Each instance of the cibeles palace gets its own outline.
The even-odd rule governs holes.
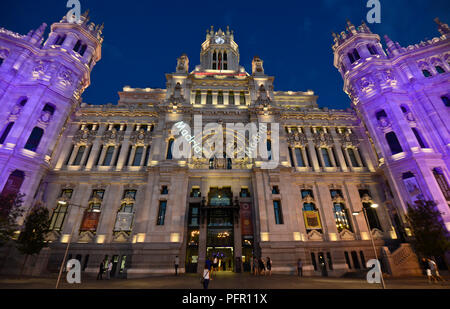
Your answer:
[[[179,256],[181,272],[202,271],[206,257],[220,256],[222,271],[249,271],[252,257],[272,258],[274,273],[295,273],[298,258],[302,260],[305,275],[339,276],[364,269],[368,260],[375,258],[372,239],[385,272],[393,274],[418,273],[417,257],[407,242],[412,235],[405,218],[406,207],[420,197],[436,201],[446,226],[450,230],[449,193],[450,28],[436,19],[440,36],[405,48],[385,37],[386,50],[365,23],[357,27],[348,22],[345,32],[334,34],[334,64],[341,74],[350,100],[348,110],[320,108],[314,91],[276,91],[273,78],[258,56],[253,57],[251,73],[240,65],[239,48],[231,29],[208,30],[200,51],[200,63],[195,66],[185,53],[174,61],[175,72],[166,74],[166,89],[124,87],[116,104],[84,104],[81,95],[90,84],[90,72],[101,59],[102,26],[94,25],[84,13],[79,23],[69,23],[65,18],[52,25],[48,38],[42,38],[46,24],[24,35],[0,29],[0,190],[3,195],[23,193],[26,210],[37,204],[45,205],[51,212],[49,244],[29,266],[29,273],[58,272],[68,241],[70,245],[68,258],[78,258],[85,273],[96,273],[101,260],[113,261],[113,276],[134,277],[173,272],[174,257]],[[211,157],[175,158],[174,146],[179,134],[172,129],[175,123],[183,123],[193,128],[193,117],[201,115],[203,126],[209,123],[221,124],[224,133],[249,143],[248,134],[238,136],[226,127],[227,123],[279,124],[279,141],[274,148],[271,132],[266,142],[268,155],[277,158],[276,168],[263,168],[262,156],[238,158],[216,153]],[[10,272],[24,258],[3,248],[3,272]],[[209,136],[201,136],[205,144]]]

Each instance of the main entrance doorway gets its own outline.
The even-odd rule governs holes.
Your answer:
[[[234,267],[234,251],[233,247],[208,247],[207,250],[207,258],[209,258],[213,263],[215,258],[216,260],[217,258],[217,271],[233,271]]]

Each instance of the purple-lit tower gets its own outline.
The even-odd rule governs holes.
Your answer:
[[[48,170],[53,150],[59,141],[69,117],[81,102],[81,94],[89,86],[91,70],[101,57],[102,33],[103,25],[97,25],[89,22],[88,11],[80,17],[80,22],[69,23],[65,17],[58,23],[53,24],[47,41],[43,44],[46,24],[42,24],[37,30],[32,30],[26,35],[20,35],[4,29],[0,29],[0,171],[0,191],[2,195],[25,193],[24,204],[28,208],[38,196],[41,186],[45,185],[44,178]]]
[[[404,217],[407,206],[420,198],[436,202],[448,230],[450,230],[450,191],[449,187],[450,145],[450,27],[435,18],[441,36],[428,41],[406,47],[402,47],[385,36],[387,47],[387,54],[383,49],[378,35],[372,33],[365,23],[357,28],[348,21],[346,30],[339,34],[334,34],[334,65],[340,72],[344,81],[344,90],[352,101],[352,105],[360,118],[364,122],[379,160],[379,167],[384,173],[388,182],[386,191],[387,200],[392,199],[392,211],[395,220],[401,227],[405,221]],[[406,235],[410,235],[410,231],[406,228]]]

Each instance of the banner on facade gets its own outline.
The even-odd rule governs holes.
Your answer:
[[[82,223],[80,229],[80,231],[96,231],[100,215],[100,212],[85,212]]]
[[[253,236],[252,217],[251,204],[249,203],[241,203],[240,206],[241,227],[241,232],[242,236]]]
[[[1,194],[1,196],[6,197],[10,195],[14,196],[15,198],[19,192],[22,184],[24,180],[24,174],[18,171],[14,171],[9,177],[5,185]]]
[[[318,211],[303,211],[304,218],[305,224],[306,229],[322,229],[322,228]]]
[[[418,184],[417,180],[414,176],[412,177],[411,177],[403,179],[406,189],[413,203],[414,203],[418,200],[420,200],[423,196]]]
[[[133,218],[134,214],[133,213],[123,212],[119,212],[117,215],[116,223],[115,224],[114,231],[131,231],[132,224],[133,222]]]
[[[444,175],[442,173],[435,170],[433,170],[433,173],[436,180],[444,196],[447,201],[450,201],[450,188],[446,180]]]

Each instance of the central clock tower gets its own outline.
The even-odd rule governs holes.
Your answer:
[[[213,25],[208,31],[207,29],[206,38],[201,47],[200,66],[196,69],[203,71],[209,71],[236,72],[240,71],[239,60],[239,54],[238,45],[235,43],[233,31],[230,31],[228,25],[225,32],[220,29],[218,31],[214,31]]]

